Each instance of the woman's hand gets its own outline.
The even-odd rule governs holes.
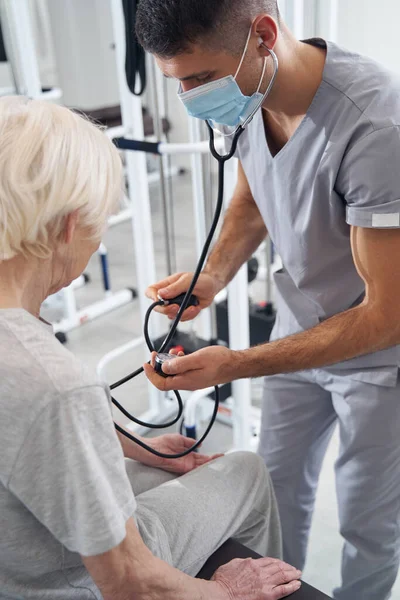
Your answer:
[[[180,475],[183,475],[211,461],[221,457],[224,454],[218,454],[211,456],[200,454],[193,452],[186,456],[180,459],[163,459],[147,452],[141,460],[142,463],[148,466],[157,468]],[[178,434],[167,434],[162,436],[145,440],[147,445],[159,452],[172,455],[179,454],[191,448],[197,441]]]
[[[249,559],[236,559],[218,569],[213,577],[213,581],[217,582],[225,593],[227,600],[279,600],[294,593],[301,587],[300,578],[301,572],[278,559],[262,558],[257,560]]]
[[[210,456],[193,452],[182,458],[178,459],[164,459],[146,452],[145,456],[139,461],[146,465],[157,468],[180,475],[183,475],[211,461],[223,456],[223,454],[217,454]],[[143,440],[151,447],[161,453],[173,455],[182,453],[193,447],[197,441],[178,434],[167,434],[159,437]],[[173,349],[170,354],[175,354],[179,357],[183,357],[184,353]],[[154,362],[155,353],[153,353],[153,364]]]

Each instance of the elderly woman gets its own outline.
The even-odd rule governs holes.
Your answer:
[[[119,153],[101,131],[88,121],[65,108],[21,98],[0,99],[0,544],[0,599],[65,600],[99,598],[118,600],[274,599],[283,597],[297,589],[299,572],[274,558],[232,563],[222,568],[211,582],[193,579],[208,557],[232,535],[263,555],[280,556],[279,520],[270,480],[260,458],[242,452],[219,458],[194,455],[174,462],[158,460],[129,441],[119,439],[113,426],[108,389],[54,338],[51,327],[39,318],[42,300],[77,279],[99,244],[109,216],[118,204],[123,180]],[[175,434],[148,442],[161,451],[177,454],[193,442]]]

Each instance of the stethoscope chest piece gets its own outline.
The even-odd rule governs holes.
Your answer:
[[[155,361],[154,368],[156,372],[157,373],[163,377],[164,377],[166,378],[170,376],[165,373],[164,372],[162,368],[165,363],[174,359],[177,359],[175,355],[164,353],[160,353],[162,354],[157,354]]]

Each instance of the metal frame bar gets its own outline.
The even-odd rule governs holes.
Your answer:
[[[164,244],[167,272],[168,276],[173,274],[173,266],[170,215],[169,204],[167,190],[164,158],[160,155],[158,158],[159,184],[159,189],[161,208],[163,214]],[[149,82],[151,82],[150,90],[150,94],[153,111],[153,119],[155,136],[158,140],[162,140],[163,134],[160,105],[164,105],[163,93],[158,84],[158,69],[154,57],[151,56],[149,61],[150,71]]]
[[[330,41],[337,42],[338,40],[339,14],[339,4],[338,0],[329,0],[329,35]]]
[[[321,36],[334,42],[338,43],[339,31],[339,0],[325,0],[323,3],[318,0],[314,0],[314,10],[316,14],[314,36]]]
[[[294,0],[293,11],[294,20],[293,27],[293,33],[298,39],[302,39],[304,37],[305,21],[305,4],[304,0]]]
[[[71,286],[64,290],[64,305],[67,313],[67,317],[54,324],[53,329],[55,333],[61,332],[66,333],[108,313],[129,303],[133,300],[132,290],[125,289],[113,294],[106,294],[106,297],[98,302],[89,305],[83,309],[78,311],[75,298],[74,290]]]
[[[34,99],[55,100],[62,97],[62,91],[58,88],[54,88],[46,92],[42,92],[32,21],[30,10],[29,0],[0,0],[0,13],[6,51],[13,75],[16,88],[13,93],[27,96]]]
[[[39,98],[42,94],[38,64],[36,56],[36,51],[28,2],[27,0],[2,0],[0,5],[1,11],[1,18],[7,55],[13,71],[18,93],[33,98]]]
[[[228,314],[230,348],[234,350],[242,350],[250,347],[250,334],[247,263],[240,270],[235,278],[228,287],[228,303],[229,307]],[[234,409],[232,415],[232,420],[234,439],[234,448],[238,450],[249,450],[251,439],[251,382],[248,378],[232,382],[232,394],[234,402]],[[237,179],[237,160],[233,159],[226,164],[225,206],[228,206],[233,196],[235,183]]]
[[[193,152],[191,159],[192,182],[193,190],[193,202],[194,214],[196,215],[195,222],[196,247],[197,257],[201,255],[208,234],[207,229],[205,211],[204,168],[202,158],[200,153],[194,154]],[[210,308],[202,311],[200,318],[201,336],[206,340],[212,339],[212,314]],[[201,130],[201,124],[199,120],[189,117],[189,131],[190,141],[194,147],[202,143]]]
[[[127,172],[130,199],[132,203],[132,223],[136,263],[137,285],[142,322],[144,322],[146,312],[150,303],[145,296],[145,289],[156,281],[155,258],[151,217],[151,210],[147,175],[146,154],[127,152],[126,156]],[[144,134],[141,99],[131,94],[126,81],[125,68],[125,55],[126,51],[124,17],[121,0],[111,0],[112,15],[118,79],[120,92],[122,120],[124,130],[127,138],[144,140]],[[148,382],[148,391],[151,419],[163,412],[164,396]],[[155,314],[151,322],[150,336],[156,338],[162,332],[160,315]],[[144,360],[148,358],[147,351]]]

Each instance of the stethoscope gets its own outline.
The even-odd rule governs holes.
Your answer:
[[[229,152],[224,155],[219,154],[216,148],[214,128],[210,122],[206,121],[210,137],[210,151],[212,155],[218,162],[218,192],[216,208],[211,228],[207,238],[199,260],[191,283],[186,293],[173,299],[163,301],[161,297],[148,308],[145,318],[144,327],[144,337],[148,348],[151,353],[156,352],[155,369],[159,375],[165,376],[162,370],[163,362],[177,357],[165,353],[175,334],[184,312],[190,306],[198,306],[199,303],[193,292],[202,271],[221,216],[224,202],[225,174],[225,164],[234,156],[241,136],[269,95],[277,77],[279,66],[278,59],[274,51],[263,44],[263,47],[269,51],[274,63],[274,73],[265,93],[251,113],[244,121],[232,134],[232,144]],[[169,332],[158,351],[154,347],[149,335],[149,322],[151,314],[156,307],[164,307],[174,303],[180,306],[179,310]],[[136,444],[157,457],[168,459],[177,459],[182,458],[197,450],[208,436],[217,418],[220,402],[219,389],[216,385],[215,392],[214,408],[210,422],[203,435],[191,448],[179,454],[170,455],[159,452],[149,446],[122,428],[118,424],[114,423],[116,430]],[[159,430],[168,428],[176,424],[182,417],[184,408],[182,399],[178,391],[174,391],[178,404],[178,414],[172,421],[161,424],[150,424],[134,417],[112,396],[112,402],[128,419],[136,424],[145,428]],[[143,366],[132,373],[110,386],[111,391],[118,388],[144,372]]]

